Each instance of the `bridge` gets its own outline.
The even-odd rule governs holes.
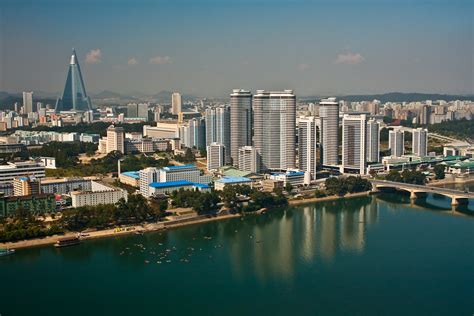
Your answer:
[[[451,205],[454,206],[461,204],[467,204],[470,199],[474,199],[474,193],[439,187],[433,187],[422,185],[411,184],[381,180],[371,179],[370,181],[372,184],[372,191],[375,192],[379,191],[380,189],[387,188],[399,190],[404,191],[410,193],[410,199],[416,199],[420,196],[429,193],[437,194],[442,195],[451,199]]]

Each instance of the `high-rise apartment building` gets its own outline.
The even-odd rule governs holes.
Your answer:
[[[379,122],[374,119],[367,120],[367,138],[366,136],[367,144],[367,162],[371,163],[375,163],[380,161],[380,126]]]
[[[404,153],[404,132],[399,129],[389,130],[389,147],[391,151],[391,156],[396,157],[400,157],[405,154]]]
[[[295,167],[295,149],[296,102],[296,98],[292,90],[276,91],[270,91],[258,90],[254,96],[253,101],[254,135],[254,146],[260,154],[262,163],[262,170],[287,170]]]
[[[317,143],[317,119],[314,117],[300,117],[298,127],[298,167],[301,171],[308,172],[312,179],[316,179],[316,167],[317,161],[316,157]]]
[[[146,197],[150,196],[149,187],[150,184],[154,182],[159,182],[160,180],[160,170],[156,168],[152,167],[148,167],[139,171],[139,180],[140,194],[141,194]]]
[[[206,141],[206,146],[214,142],[220,143],[224,146],[225,150],[225,163],[230,163],[230,107],[226,107],[220,107],[213,109],[208,108],[205,112]]]
[[[322,166],[334,166],[338,165],[339,161],[338,157],[339,125],[339,104],[336,100],[336,98],[321,99],[320,106],[321,130],[321,146]]]
[[[365,174],[366,170],[367,162],[366,154],[367,118],[366,114],[346,114],[343,116],[342,127],[342,164],[343,172],[354,172],[356,171],[361,174]]]
[[[427,105],[429,104],[425,104],[421,107],[419,115],[419,122],[421,125],[425,125],[430,124],[431,110],[431,106]]]
[[[174,115],[178,115],[181,111],[182,113],[182,101],[181,94],[177,92],[174,92],[172,95],[172,101],[171,99],[172,104],[171,105],[171,113]]]
[[[260,158],[259,154],[255,148],[256,147],[250,146],[244,146],[240,148],[239,147],[238,161],[238,169],[244,171],[255,173],[260,173]]]
[[[205,148],[205,139],[206,137],[205,122],[204,118],[194,118],[189,120],[187,124],[180,127],[180,138],[183,143],[185,147],[192,148],[194,147],[198,149]]]
[[[230,153],[229,151],[234,166],[238,166],[238,162],[239,148],[245,146],[251,145],[252,141],[252,95],[250,91],[239,89],[234,89],[230,97]]]
[[[217,170],[223,166],[224,166],[225,162],[225,148],[222,144],[215,142],[213,142],[207,146],[207,168],[209,171],[213,170]]]
[[[68,73],[64,89],[62,96],[57,99],[55,109],[57,112],[62,111],[71,111],[69,110],[78,111],[83,111],[92,110],[92,106],[91,101],[86,92],[82,75],[79,64],[77,58],[75,50],[74,49],[71,58]]]
[[[136,103],[131,103],[127,104],[127,117],[130,118],[137,118],[138,116],[138,104]]]
[[[412,151],[414,155],[421,157],[427,156],[428,136],[428,132],[426,129],[420,128],[416,128],[418,129],[413,129],[412,138]]]
[[[40,184],[39,179],[37,179],[33,177],[29,177],[25,176],[26,177],[21,177],[13,179],[13,192],[14,196],[25,196],[39,194],[40,192]]]
[[[123,153],[125,153],[124,142],[124,129],[121,127],[116,127],[112,124],[107,130],[107,153],[109,153],[113,151],[117,151]]]
[[[28,114],[32,112],[33,112],[33,92],[23,92],[23,108],[24,114]]]

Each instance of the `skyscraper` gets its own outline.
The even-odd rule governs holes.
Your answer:
[[[24,114],[27,114],[33,112],[33,92],[23,92],[23,108]]]
[[[194,118],[189,120],[187,124],[180,127],[180,138],[183,143],[185,147],[192,148],[194,147],[198,149],[205,148],[205,122],[203,118]]]
[[[295,140],[296,108],[296,98],[292,90],[276,91],[270,91],[258,90],[254,96],[253,101],[254,133],[254,146],[260,154],[262,163],[262,170],[285,170],[295,167]]]
[[[315,117],[302,117],[299,119],[298,132],[298,151],[299,159],[298,168],[303,171],[308,172],[311,176],[312,179],[316,179],[316,167],[317,161],[316,157],[317,139],[316,135],[317,131],[317,125]]]
[[[416,128],[418,129],[413,129],[412,140],[412,150],[414,155],[421,157],[427,156],[428,133],[427,129],[420,128]]]
[[[391,151],[391,156],[396,157],[400,157],[405,154],[404,153],[404,132],[399,129],[389,130],[389,147]]]
[[[206,139],[206,144],[208,147],[210,143],[216,142],[222,144],[225,148],[226,163],[230,163],[230,108],[227,106],[223,107],[219,107],[214,109],[207,108],[205,112]]]
[[[231,102],[230,111],[230,155],[234,166],[238,166],[238,160],[239,148],[244,146],[251,145],[252,139],[252,94],[248,90],[234,89],[232,94],[230,96],[230,104]]]
[[[339,104],[336,100],[336,98],[321,99],[320,106],[321,130],[321,144],[322,166],[334,166],[338,165],[338,145],[339,135],[338,137],[339,129]]]
[[[209,171],[213,170],[217,170],[222,167],[225,163],[225,148],[222,144],[215,142],[213,142],[207,146],[207,168]]]
[[[380,125],[375,119],[370,119],[367,123],[367,162],[371,163],[380,162],[380,136],[379,129]]]
[[[182,113],[182,101],[181,94],[177,92],[175,92],[172,94],[172,98],[171,113],[174,115],[178,115],[181,111]]]
[[[431,107],[427,104],[425,104],[421,107],[419,115],[419,122],[421,125],[425,125],[430,124],[431,111]]]
[[[351,172],[357,171],[361,174],[365,174],[367,165],[366,152],[367,118],[366,114],[345,114],[342,123],[342,164],[343,172]]]
[[[130,118],[137,118],[138,116],[138,107],[137,103],[131,103],[127,104],[127,117]]]
[[[79,64],[77,58],[75,50],[74,49],[71,58],[68,73],[63,93],[61,97],[57,99],[55,109],[57,112],[62,111],[67,111],[71,110],[78,111],[83,111],[92,110],[92,105],[89,97],[87,96]]]

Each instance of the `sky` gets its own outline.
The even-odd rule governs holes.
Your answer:
[[[108,90],[124,94],[141,93],[153,94],[163,90],[178,91],[199,96],[219,97],[228,95],[233,88],[278,90],[293,89],[298,96],[384,93],[389,92],[412,92],[474,94],[474,0],[218,0],[127,0],[0,0],[0,91],[42,91],[58,93],[63,89],[72,48],[77,52],[88,94]]]

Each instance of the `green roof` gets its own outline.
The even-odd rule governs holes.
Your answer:
[[[253,173],[246,171],[242,171],[233,167],[228,166],[230,167],[225,167],[221,169],[224,176],[235,177],[245,177]]]

